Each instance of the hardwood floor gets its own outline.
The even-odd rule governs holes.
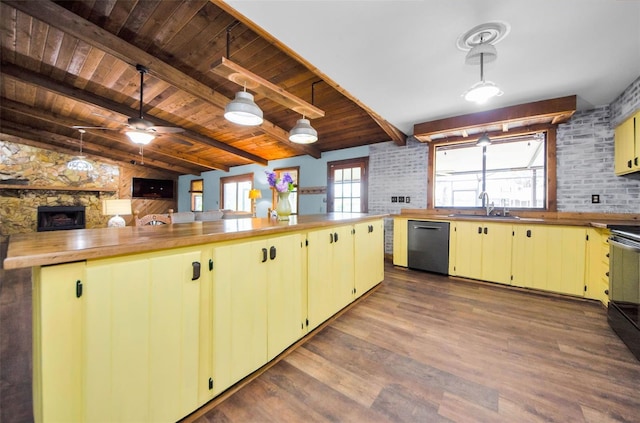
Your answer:
[[[542,295],[488,284],[465,281],[387,266],[385,280],[379,289],[338,318],[308,341],[240,390],[200,417],[188,420],[198,422],[324,422],[640,422],[640,364],[608,326],[605,308],[594,302]]]
[[[185,420],[199,422],[525,422],[640,422],[640,364],[608,326],[604,307],[594,302],[541,295],[489,284],[472,282],[396,268],[387,263],[384,282],[376,291],[355,305],[273,366],[210,410],[204,408]],[[0,271],[0,422],[31,422],[31,291],[28,271]]]

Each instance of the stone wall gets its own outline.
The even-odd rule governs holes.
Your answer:
[[[67,163],[72,156],[48,150],[10,142],[0,139],[0,186],[0,242],[6,242],[8,235],[20,233],[33,232],[37,230],[37,206],[85,206],[86,228],[106,227],[109,216],[102,216],[102,200],[113,198],[131,198],[131,180],[133,176],[163,179],[176,179],[176,175],[134,165],[109,163],[105,160],[86,159],[93,165],[93,170],[80,172],[67,169]],[[141,215],[156,213],[165,213],[171,208],[176,209],[176,200],[160,200],[132,199],[132,209],[141,211]],[[132,216],[125,216],[126,224],[131,224]],[[35,187],[39,189],[25,189]]]

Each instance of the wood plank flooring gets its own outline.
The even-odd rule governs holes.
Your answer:
[[[205,422],[600,422],[640,422],[640,364],[608,326],[604,307],[594,302],[543,295],[489,284],[466,281],[388,266],[382,286],[254,380],[206,413],[188,421]]]
[[[534,294],[490,284],[472,282],[397,268],[387,263],[384,283],[376,291],[355,305],[269,369],[210,410],[204,408],[184,421],[209,422],[603,422],[640,422],[640,364],[608,326],[604,307],[594,302]],[[28,271],[0,271],[0,422],[31,422],[31,289]]]

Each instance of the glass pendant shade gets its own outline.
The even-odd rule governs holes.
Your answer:
[[[85,156],[77,156],[67,163],[67,168],[71,170],[78,171],[89,171],[93,170],[93,165],[85,160]]]
[[[317,132],[310,124],[310,120],[303,118],[298,120],[295,126],[291,130],[289,134],[289,140],[295,143],[302,144],[309,144],[314,142],[318,140]]]
[[[149,144],[156,136],[151,133],[146,131],[136,130],[129,130],[125,132],[125,133],[134,144],[145,145]]]
[[[497,96],[501,96],[503,93],[498,86],[494,83],[490,81],[480,81],[473,85],[469,90],[464,93],[465,100],[479,104],[483,104],[487,102],[490,98]]]
[[[234,123],[246,126],[256,126],[262,124],[263,120],[263,112],[254,101],[253,95],[245,91],[241,91],[236,93],[234,100],[227,104],[224,115],[224,118]]]
[[[485,133],[477,140],[476,145],[476,146],[483,147],[487,146],[491,144],[491,141],[487,134]]]

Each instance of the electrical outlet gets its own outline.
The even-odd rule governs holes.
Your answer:
[[[398,197],[396,196],[392,196],[391,198],[391,202],[394,203],[398,202]]]
[[[398,202],[403,203],[405,202],[405,197],[403,196],[399,196],[398,198]]]
[[[405,199],[406,204],[407,203],[410,203],[410,198],[408,195]]]
[[[591,201],[593,204],[600,203],[600,196],[597,194],[592,194],[591,197]]]

